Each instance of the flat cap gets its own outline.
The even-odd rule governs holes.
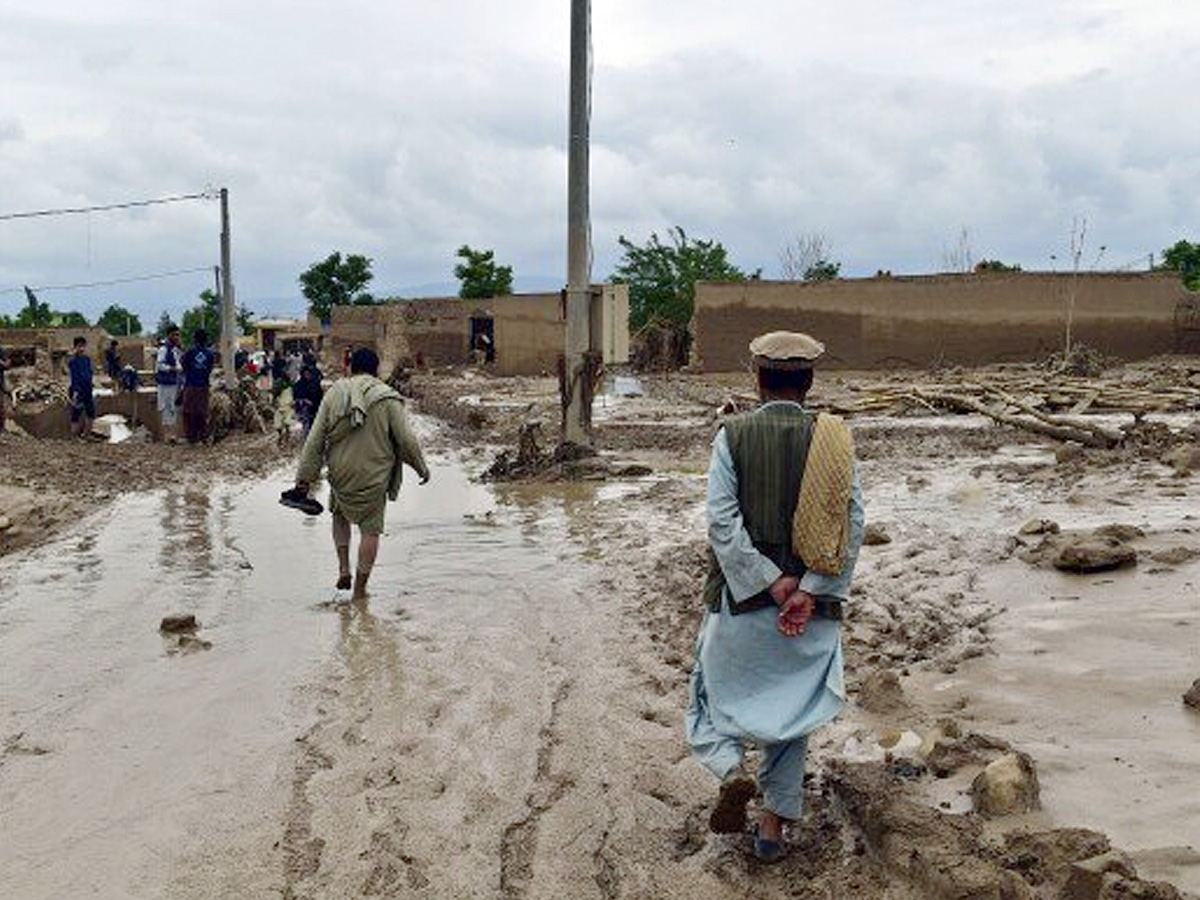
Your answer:
[[[749,348],[756,364],[761,367],[783,369],[796,369],[811,368],[819,357],[824,353],[825,347],[821,342],[804,333],[783,331],[775,331],[757,337],[751,341]]]

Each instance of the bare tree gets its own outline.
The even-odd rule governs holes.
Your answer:
[[[784,281],[804,281],[811,280],[811,273],[819,269],[822,264],[827,264],[831,246],[826,236],[818,232],[811,232],[798,236],[780,251],[781,276]]]
[[[952,248],[944,248],[942,260],[944,270],[948,272],[963,273],[969,273],[973,271],[974,263],[973,255],[970,244],[968,229],[964,226],[960,231],[956,245]]]

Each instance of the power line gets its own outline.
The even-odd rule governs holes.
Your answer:
[[[62,291],[94,287],[109,286],[161,279],[202,272],[212,272],[213,265],[186,269],[93,282],[62,285],[51,285],[31,286],[31,290],[38,292]],[[0,294],[20,293],[24,291],[24,286],[0,289]]]
[[[78,214],[133,208],[203,199],[210,200],[217,196],[213,188],[209,188],[202,192],[169,196],[160,198],[101,205],[40,210],[25,212],[0,214],[0,221],[4,221],[48,216]]]

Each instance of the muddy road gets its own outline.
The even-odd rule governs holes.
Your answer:
[[[1052,896],[1070,863],[1107,843],[1077,828],[1098,829],[1131,854],[1139,874],[1200,893],[1200,802],[1191,787],[1200,779],[1200,718],[1179,697],[1200,671],[1200,537],[1194,502],[1197,479],[1149,459],[1058,459],[1055,448],[962,416],[914,423],[856,421],[869,519],[888,539],[863,549],[846,636],[851,706],[812,742],[811,818],[797,830],[798,852],[774,869],[747,860],[737,839],[711,837],[704,828],[715,784],[688,756],[681,729],[703,556],[704,445],[712,409],[672,396],[640,413],[633,398],[606,413],[631,425],[607,432],[612,446],[637,449],[656,474],[605,483],[480,485],[490,452],[434,435],[431,484],[408,483],[393,506],[368,604],[333,604],[334,562],[326,518],[311,520],[276,504],[288,471],[254,482],[201,480],[126,497],[58,537],[4,558],[0,574],[0,896],[5,898],[416,897],[831,897]],[[838,761],[876,765],[896,733],[926,734],[947,719],[1030,752],[1040,767],[1042,810],[981,825],[967,811],[971,766],[943,779],[882,780],[838,774]],[[1022,523],[1052,519],[1065,534],[1116,524],[1135,526],[1136,568],[1088,576],[1065,575],[1023,555]],[[894,673],[904,694],[888,709],[867,703],[865,681],[878,672]],[[201,626],[187,641],[157,631],[162,616],[193,612]],[[683,419],[701,436],[679,441]],[[920,857],[925,874],[904,867]]]
[[[618,603],[598,592],[593,509],[630,488],[580,485],[495,492],[472,484],[456,458],[441,457],[429,487],[408,486],[390,512],[390,527],[368,605],[331,604],[334,565],[324,519],[310,521],[275,504],[285,480],[130,496],[68,537],[8,561],[0,587],[0,736],[0,895],[17,900],[79,896],[123,898],[426,896],[489,897],[700,895],[705,877],[682,879],[674,870],[688,862],[686,830],[699,815],[711,787],[682,752],[677,674],[640,645]],[[193,612],[202,626],[185,646],[157,631],[162,615]],[[706,876],[714,896],[726,895],[725,879]]]

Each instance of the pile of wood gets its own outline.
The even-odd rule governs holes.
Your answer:
[[[923,413],[964,412],[981,414],[1003,424],[1023,428],[1055,439],[1076,441],[1091,446],[1112,447],[1125,440],[1124,430],[1087,421],[1087,414],[1127,413],[1139,422],[1146,414],[1200,410],[1200,377],[1186,367],[1139,374],[1137,381],[1117,375],[1100,378],[1085,378],[1026,368],[955,374],[893,377],[885,380],[846,384],[852,396],[830,403],[832,410],[845,414],[878,413],[896,415]]]

